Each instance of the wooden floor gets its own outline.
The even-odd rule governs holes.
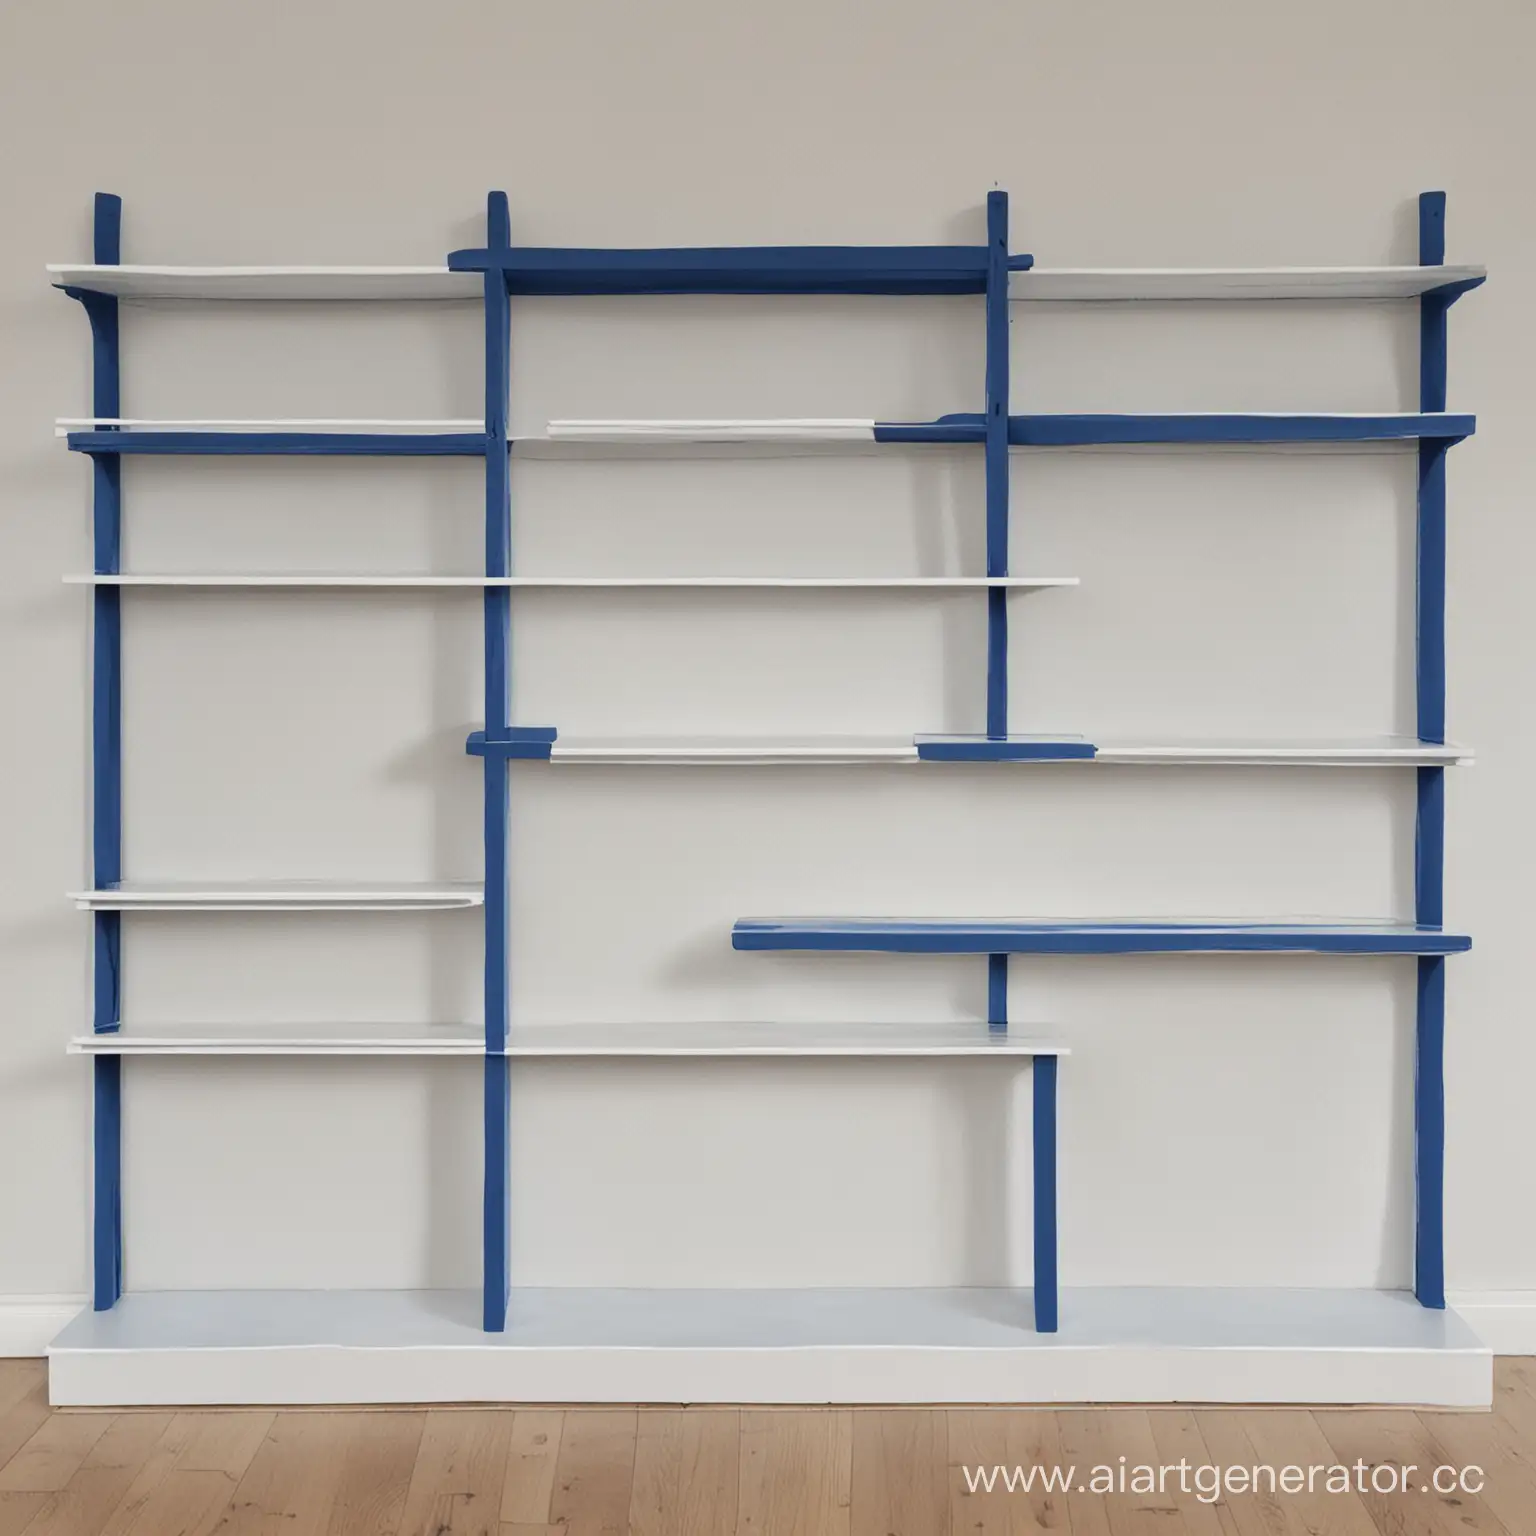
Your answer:
[[[1536,1359],[1498,1362],[1494,1413],[1323,1410],[553,1409],[49,1411],[41,1361],[0,1360],[0,1536],[247,1536],[435,1536],[439,1533],[538,1536],[636,1532],[636,1536],[961,1536],[1046,1532],[1098,1536],[1536,1536]],[[1128,1464],[1298,1465],[1481,1466],[1486,1480],[1481,1494],[1242,1494],[1207,1504],[1190,1495],[968,1493],[963,1469],[969,1464],[1115,1465]]]

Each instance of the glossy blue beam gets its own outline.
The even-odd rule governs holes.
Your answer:
[[[549,760],[558,733],[555,727],[525,727],[511,726],[505,728],[497,737],[490,737],[486,731],[470,732],[465,749],[470,755],[525,760]]]
[[[497,248],[451,252],[447,264],[455,271],[500,271],[511,294],[518,295],[727,294],[847,294],[930,295],[984,293],[987,285],[988,251],[982,246],[811,246],[639,249]],[[1027,270],[1033,259],[1023,255],[1012,258],[1013,270]]]
[[[1474,433],[1475,416],[1413,413],[1353,416],[1318,414],[1189,414],[1167,415],[1141,414],[1029,414],[1008,417],[1008,441],[1011,446],[1070,446],[1171,443],[1261,443],[1408,440],[1435,441],[1437,451]],[[873,439],[883,443],[986,443],[988,419],[979,413],[952,413],[930,422],[876,422]]]
[[[1444,966],[1437,958],[1419,960],[1416,1017],[1414,1113],[1415,1177],[1415,1293],[1423,1306],[1444,1308]],[[1446,444],[1421,440],[1418,451],[1415,680],[1417,732],[1421,741],[1445,741]],[[1418,768],[1415,831],[1415,919],[1423,924],[1443,921],[1444,768]],[[1443,413],[1448,400],[1448,310],[1457,292],[1433,292],[1420,298],[1420,410]],[[1445,193],[1433,190],[1419,198],[1419,264],[1443,265],[1445,249]]]
[[[1044,738],[1006,737],[997,738],[917,736],[915,740],[919,759],[923,761],[1004,762],[1042,762],[1095,759],[1097,748],[1093,743],[1078,739],[1049,740]]]
[[[738,919],[731,940],[735,949],[954,954],[1302,953],[1352,955],[1445,955],[1470,949],[1470,937],[1414,925],[1119,923],[1069,923],[998,919],[787,919]]]
[[[488,448],[484,433],[398,433],[169,431],[104,429],[68,433],[67,441],[69,449],[100,456],[132,454],[242,456],[483,456]]]
[[[1057,1091],[1058,1059],[1054,1056],[1037,1056],[1032,1060],[1033,1094],[1033,1186],[1034,1308],[1036,1332],[1058,1332]]]
[[[984,458],[986,514],[986,567],[988,576],[1008,575],[1009,515],[1009,323],[1008,208],[1006,192],[989,192],[987,203],[988,258],[985,297],[985,425]],[[987,623],[986,731],[989,737],[1001,738],[1007,735],[1009,711],[1008,664],[1008,590],[993,587],[986,592]]]
[[[122,874],[121,597],[118,587],[96,587],[93,596],[92,677],[92,861],[96,889],[118,884]],[[121,1298],[123,1282],[122,1201],[122,1102],[121,1057],[111,1054],[93,1060],[93,1308],[107,1311]],[[111,296],[66,288],[85,308],[92,334],[92,410],[97,417],[118,418],[121,408],[118,300]],[[93,1033],[115,1033],[121,1028],[121,912],[93,913]],[[108,575],[120,571],[122,509],[120,460],[113,454],[92,462],[93,568]],[[121,198],[98,192],[94,205],[93,262],[115,266],[121,262]]]
[[[485,750],[483,779],[484,897],[484,992],[485,1064],[483,1226],[483,1326],[488,1333],[505,1331],[510,1293],[510,1063],[506,1053],[510,1022],[509,934],[510,887],[509,854],[509,767],[506,754]],[[508,432],[510,368],[510,308],[507,287],[500,269],[487,267],[484,278],[485,365],[485,431],[480,443],[485,469],[485,569],[488,576],[509,576],[511,567]],[[508,736],[510,717],[511,597],[507,588],[486,588],[484,595],[484,741],[499,742]],[[492,191],[487,204],[487,244],[495,252],[510,248],[510,218],[506,194]]]

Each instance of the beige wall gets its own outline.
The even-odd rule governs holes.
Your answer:
[[[57,578],[87,564],[87,469],[51,438],[51,418],[87,408],[85,322],[45,281],[43,263],[87,256],[91,192],[122,193],[128,261],[425,263],[478,238],[485,190],[506,188],[517,242],[609,244],[977,239],[986,189],[1010,189],[1016,245],[1054,266],[1412,261],[1414,193],[1449,190],[1449,258],[1487,262],[1492,280],[1453,312],[1451,406],[1480,416],[1451,465],[1450,728],[1481,756],[1449,789],[1448,916],[1477,940],[1449,983],[1448,1281],[1455,1290],[1536,1288],[1528,1119],[1532,794],[1532,107],[1536,12],[1523,0],[1096,3],[615,3],[9,4],[0,11],[0,756],[0,1294],[81,1292],[86,1285],[88,1070],[62,1047],[85,1018],[87,921],[61,899],[84,875],[87,603]],[[522,1018],[958,1017],[982,1005],[981,966],[733,956],[729,920],[772,910],[1348,915],[1409,907],[1412,786],[1383,772],[526,771],[516,775],[516,1008]],[[1408,1278],[1411,981],[1404,966],[1300,961],[1020,964],[1015,1010],[1049,1018],[1077,1052],[1062,1074],[1064,1281],[1403,1284]],[[515,1089],[517,1276],[550,1283],[961,1282],[1024,1276],[1027,1154],[1006,1086],[973,1071],[850,1067],[529,1069]],[[1391,455],[1059,454],[1015,461],[1015,567],[1082,575],[1081,590],[1017,600],[1017,725],[1107,732],[1382,732],[1411,725],[1411,474]],[[458,746],[476,711],[478,619],[472,599],[132,598],[125,689],[130,875],[474,876],[478,781]],[[473,1064],[130,1064],[127,1253],[130,1285],[472,1283],[477,1269],[478,1091]],[[518,603],[519,718],[572,730],[966,729],[979,708],[980,605],[833,599],[675,605],[603,596]],[[530,303],[516,315],[514,418],[526,430],[551,415],[920,415],[977,405],[980,311],[969,301]],[[515,483],[517,556],[524,570],[958,571],[979,558],[978,470],[895,456],[875,462],[523,467]],[[1278,310],[1019,314],[1014,325],[1016,398],[1028,408],[1412,408],[1411,313]],[[137,310],[124,318],[128,415],[464,415],[478,410],[479,333],[473,312]],[[479,483],[466,465],[169,461],[127,467],[128,558],[143,567],[470,569],[478,548]],[[477,1008],[475,922],[451,917],[143,921],[130,929],[126,1002],[132,1018],[425,1017]]]

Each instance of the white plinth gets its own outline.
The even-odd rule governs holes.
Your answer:
[[[68,1325],[49,1349],[51,1399],[57,1406],[296,1403],[510,1402],[1007,1403],[1146,1402],[1360,1403],[1488,1406],[1492,1390],[1492,1356],[1455,1312],[1427,1312],[1406,1294],[1365,1290],[1090,1288],[1063,1291],[1059,1334],[1034,1334],[1028,1290],[969,1289],[785,1290],[522,1290],[514,1293],[508,1331],[494,1336],[480,1331],[478,1293],[456,1291],[149,1292],[129,1295],[110,1313],[85,1312]]]

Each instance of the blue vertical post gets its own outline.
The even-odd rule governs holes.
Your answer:
[[[1058,1332],[1057,1201],[1057,1057],[1042,1055],[1033,1059],[1033,1142],[1034,1304],[1036,1332]]]
[[[986,352],[986,422],[985,433],[986,567],[989,578],[1008,575],[1009,505],[1008,416],[1009,408],[1008,207],[1006,192],[992,191],[987,199]],[[987,590],[987,736],[994,738],[1006,737],[1008,730],[1008,598],[1006,588],[994,587]]]
[[[120,883],[122,873],[121,674],[121,591],[113,585],[94,588],[92,678],[92,858],[94,887],[103,889]],[[115,1054],[93,1058],[93,1307],[109,1310],[122,1295],[121,1057]],[[75,291],[87,314],[92,332],[92,410],[94,417],[112,419],[121,416],[118,302],[113,296]],[[115,1033],[121,1024],[121,913],[96,911],[93,915],[93,1033]],[[93,568],[102,575],[119,572],[121,550],[121,456],[99,453],[92,456]],[[101,266],[121,261],[121,198],[98,192],[94,202],[93,261]]]
[[[1008,1027],[1008,956],[1004,954],[990,954],[988,958],[988,1020],[990,1032],[1006,1034]]]
[[[506,1051],[509,1028],[509,766],[506,754],[487,752],[484,757],[484,1074],[483,1328],[490,1333],[505,1330],[510,1292],[510,1063]],[[493,266],[484,273],[485,347],[485,537],[485,569],[488,576],[510,575],[510,472],[508,443],[510,318],[509,292],[504,271]],[[484,595],[484,723],[488,739],[503,738],[510,722],[510,591],[488,587]],[[487,209],[487,245],[492,251],[510,247],[510,220],[506,193],[491,192]]]
[[[1445,1307],[1444,1264],[1444,960],[1435,956],[1418,959],[1415,1053],[1415,1294],[1423,1306]],[[1445,740],[1445,584],[1446,530],[1445,443],[1421,441],[1418,446],[1416,593],[1416,713],[1418,739],[1439,744]],[[1423,766],[1417,770],[1415,865],[1415,918],[1418,923],[1439,925],[1443,920],[1444,768]],[[1420,411],[1444,412],[1447,398],[1447,313],[1452,297],[1433,293],[1420,298]],[[1440,266],[1444,261],[1445,193],[1433,190],[1419,198],[1419,264]]]

